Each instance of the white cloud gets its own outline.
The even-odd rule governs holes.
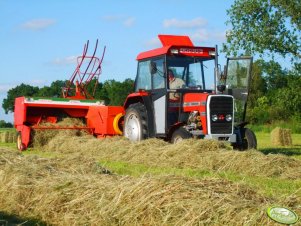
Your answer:
[[[22,28],[28,30],[34,30],[32,31],[42,30],[50,26],[51,26],[56,23],[56,21],[52,19],[34,19],[36,20],[31,20],[26,22],[22,24],[21,25]]]
[[[136,19],[134,17],[122,15],[108,15],[103,17],[104,20],[110,22],[115,22],[123,24],[125,27],[129,27],[133,26]]]
[[[226,35],[227,31],[222,31],[224,32],[216,31],[218,32],[214,32],[213,36],[216,40],[224,42],[226,41]]]
[[[168,28],[173,28],[171,27],[178,28],[186,29],[189,28],[199,28],[204,26],[207,25],[207,20],[204,19],[200,17],[189,20],[180,20],[175,18],[169,19],[164,20],[163,23],[163,27]]]
[[[153,38],[145,42],[145,46],[147,49],[151,49],[158,48],[162,47],[162,45],[158,37],[154,37],[156,38]]]
[[[224,32],[214,30],[204,29],[199,29],[191,35],[192,40],[194,40],[194,42],[224,42],[226,39],[226,34],[225,30]]]
[[[67,56],[69,57],[61,58],[55,58],[51,63],[55,65],[63,66],[65,65],[76,64],[77,60],[77,56]]]
[[[103,19],[110,22],[113,22],[121,20],[123,17],[122,15],[105,15],[107,16],[103,16]]]
[[[196,41],[203,42],[205,42],[209,40],[210,38],[210,34],[207,29],[202,29],[198,30],[192,35],[191,36],[192,39]]]
[[[134,22],[135,22],[135,18],[133,17],[130,17],[126,18],[123,22],[123,23],[126,27],[130,27],[133,26]]]

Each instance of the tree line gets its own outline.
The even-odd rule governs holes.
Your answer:
[[[264,60],[258,60],[253,63],[251,83],[247,107],[247,120],[254,124],[259,124],[270,123],[281,120],[285,121],[290,120],[301,122],[301,94],[300,90],[301,86],[301,71],[299,66],[297,65],[290,70],[283,69],[280,64],[274,61],[265,62]],[[122,82],[111,80],[106,81],[103,83],[99,83],[94,79],[87,87],[88,92],[91,93],[93,89],[96,85],[95,99],[104,100],[107,105],[119,106],[123,104],[128,94],[134,92],[134,81],[130,79],[127,79]],[[7,98],[4,99],[2,106],[6,113],[14,111],[14,99],[19,96],[42,97],[61,97],[62,89],[65,85],[66,81],[57,80],[57,81],[52,82],[50,86],[39,87],[23,84],[17,86],[9,90],[7,94]]]
[[[87,92],[92,93],[95,86],[94,98],[98,100],[103,100],[106,105],[116,106],[123,105],[124,102],[128,94],[134,92],[134,81],[131,79],[126,79],[122,82],[117,81],[113,80],[108,80],[103,83],[99,83],[98,81],[94,79],[88,84],[87,88]],[[39,97],[62,97],[62,90],[65,85],[67,81],[59,80],[52,82],[50,86],[45,86],[40,88],[36,86],[32,86],[27,84],[21,84],[11,89],[7,93],[7,97],[3,101],[2,106],[6,114],[14,111],[14,104],[15,98],[20,96]]]
[[[301,122],[301,94],[300,90],[301,86],[301,71],[299,67],[294,67],[290,70],[282,69],[280,64],[274,61],[266,62],[262,60],[257,60],[253,65],[251,83],[247,106],[247,120],[254,124],[260,124],[271,123],[275,121],[290,121]]]

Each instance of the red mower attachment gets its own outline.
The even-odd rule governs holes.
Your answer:
[[[116,135],[120,135],[122,130],[121,125],[120,125],[124,111],[123,106],[105,106],[101,102],[94,100],[80,100],[60,98],[36,98],[18,97],[15,101],[15,110],[14,119],[15,127],[18,132],[17,146],[20,151],[25,150],[31,142],[31,130],[60,130],[64,129],[85,130],[97,137],[103,137]],[[56,126],[56,123],[63,117],[78,118],[82,120],[86,126],[63,126],[65,127]],[[53,126],[45,126],[44,123],[49,123]]]
[[[17,146],[20,151],[24,150],[31,144],[33,130],[85,130],[96,137],[102,137],[118,135],[122,134],[122,122],[125,109],[121,106],[106,106],[100,101],[93,98],[98,80],[101,73],[101,64],[103,60],[105,51],[105,46],[101,58],[95,57],[98,44],[98,39],[92,56],[87,56],[89,41],[85,44],[82,56],[77,58],[77,65],[75,70],[63,90],[63,98],[49,98],[27,97],[19,97],[15,99],[14,121],[15,127],[18,131]],[[59,126],[58,122],[65,118],[76,118],[81,120],[84,126],[77,126],[73,125],[63,126]],[[89,94],[87,90],[87,86],[93,79],[96,81],[93,93]]]
[[[88,84],[94,79],[98,82],[99,76],[101,73],[101,66],[104,56],[106,47],[104,47],[101,59],[95,56],[97,51],[98,43],[97,39],[93,54],[91,56],[87,56],[89,45],[89,41],[84,45],[84,49],[82,55],[82,56],[77,57],[77,66],[69,80],[66,84],[66,87],[63,88],[63,94],[62,92],[64,98],[75,99],[93,99],[97,84],[96,82],[92,94],[88,94],[87,88]]]

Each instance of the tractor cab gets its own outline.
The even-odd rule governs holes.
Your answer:
[[[210,138],[228,141],[235,145],[242,136],[237,134],[234,124],[234,98],[231,92],[233,90],[230,85],[227,85],[227,73],[230,78],[233,70],[228,72],[227,67],[224,73],[220,73],[220,67],[218,61],[217,47],[202,47],[194,46],[189,37],[185,36],[158,35],[163,47],[145,52],[141,53],[137,56],[138,64],[137,74],[135,82],[135,92],[129,95],[124,105],[126,112],[124,123],[124,135],[133,141],[140,140],[151,137],[161,137],[174,143],[179,140],[192,137],[199,138]],[[242,91],[236,89],[235,93]]]

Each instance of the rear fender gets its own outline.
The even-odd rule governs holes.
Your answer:
[[[148,96],[149,96],[149,93],[148,93],[144,91],[140,91],[138,92],[129,94],[126,99],[124,104],[124,108],[125,110],[132,104],[141,102],[142,104],[143,102],[143,97]]]

